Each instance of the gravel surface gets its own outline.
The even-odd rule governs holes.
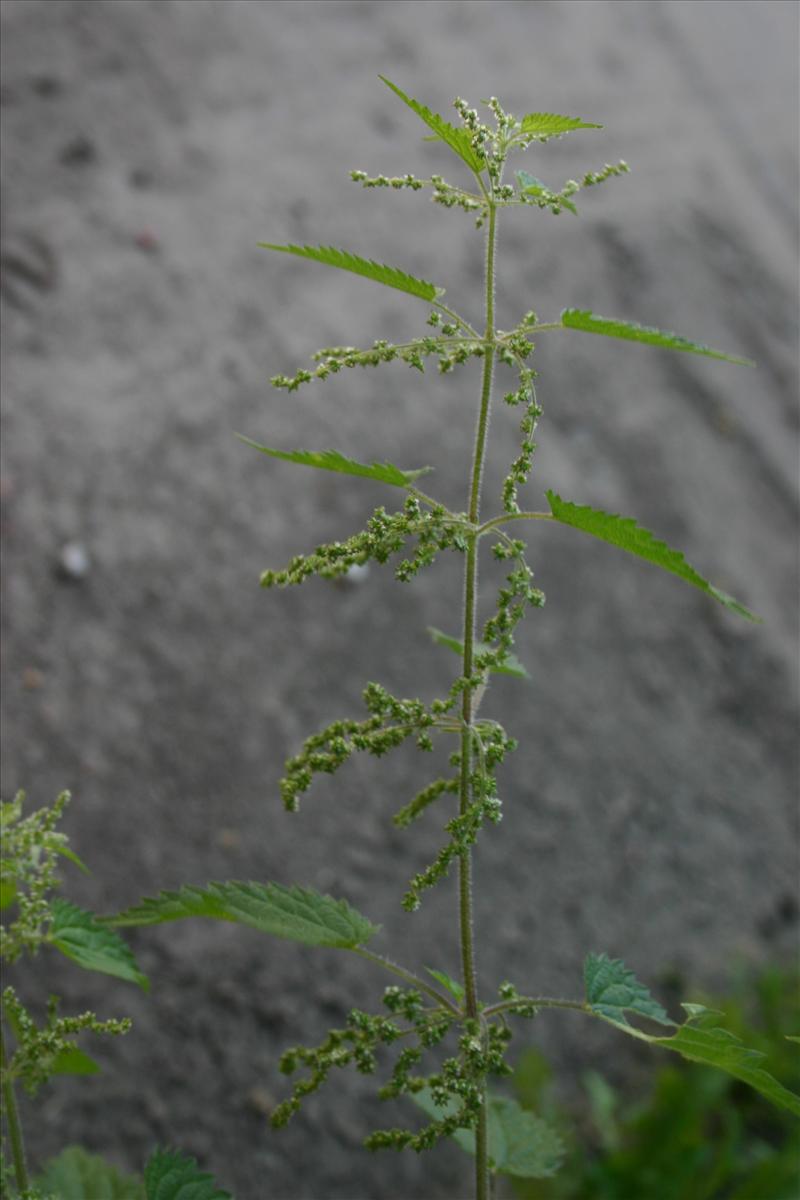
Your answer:
[[[427,640],[428,625],[456,632],[462,599],[455,560],[403,587],[376,566],[358,584],[261,592],[259,571],[359,528],[387,489],[263,459],[233,436],[434,468],[429,489],[461,509],[474,420],[476,369],[443,380],[396,365],[287,394],[269,389],[269,376],[295,370],[321,345],[414,337],[425,314],[411,297],[257,249],[257,241],[337,244],[433,279],[478,320],[482,247],[469,218],[408,193],[359,191],[347,172],[459,172],[376,77],[380,72],[441,113],[455,97],[499,96],[509,110],[575,113],[605,126],[540,148],[523,165],[552,184],[625,157],[633,173],[584,196],[580,217],[513,211],[501,231],[500,325],[510,327],[529,307],[548,317],[572,305],[671,329],[758,361],[758,370],[580,335],[555,335],[538,346],[541,445],[525,503],[541,508],[544,490],[635,517],[765,619],[750,626],[681,582],[567,529],[533,529],[531,559],[549,601],[517,638],[533,682],[497,681],[485,705],[521,742],[501,774],[506,820],[485,834],[475,864],[480,977],[487,995],[507,976],[532,992],[577,995],[587,950],[619,955],[669,1001],[727,979],[734,964],[787,960],[797,945],[797,5],[778,2],[281,2],[225,0],[5,0],[2,4],[3,796],[23,786],[37,808],[67,786],[74,794],[66,828],[92,876],[68,875],[71,900],[108,913],[164,888],[229,878],[299,882],[345,897],[385,929],[376,947],[411,965],[458,971],[452,881],[409,917],[398,906],[407,880],[441,845],[441,817],[432,813],[407,834],[392,829],[391,816],[430,776],[430,764],[408,750],[316,784],[297,816],[284,815],[277,790],[283,762],[307,734],[339,715],[359,715],[366,680],[430,700],[448,686],[454,662]],[[358,1145],[370,1128],[408,1119],[405,1107],[377,1107],[370,1079],[343,1076],[279,1134],[265,1120],[285,1087],[276,1062],[284,1045],[317,1040],[355,1004],[374,1008],[385,979],[350,955],[265,939],[233,926],[189,922],[132,934],[151,996],[42,958],[22,973],[40,995],[57,986],[69,1006],[135,1017],[131,1035],[100,1047],[101,1076],[51,1085],[27,1117],[34,1161],[76,1140],[134,1171],[156,1143],[182,1146],[242,1200],[460,1200],[470,1193],[470,1164],[453,1145],[426,1156],[368,1156]],[[562,1071],[567,1094],[588,1065],[645,1077],[656,1059],[556,1013],[522,1029]],[[495,412],[486,497],[495,497],[519,437],[511,413]],[[669,974],[690,991],[663,991]]]

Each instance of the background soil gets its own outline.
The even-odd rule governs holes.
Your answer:
[[[733,963],[785,960],[797,944],[797,451],[796,358],[797,5],[790,3],[439,3],[8,0],[3,3],[3,795],[24,787],[37,808],[70,787],[69,835],[94,874],[68,879],[74,902],[111,912],[159,889],[229,877],[301,882],[345,896],[386,930],[382,945],[400,960],[457,972],[451,884],[430,896],[416,918],[398,908],[405,882],[442,840],[436,815],[401,837],[389,817],[430,775],[430,763],[404,751],[318,783],[298,816],[284,815],[276,789],[283,762],[308,732],[359,707],[366,680],[430,699],[447,686],[454,663],[428,643],[427,625],[456,631],[461,596],[454,561],[402,588],[376,568],[360,586],[261,593],[259,570],[359,528],[384,490],[264,460],[234,439],[235,430],[277,447],[334,447],[357,458],[436,467],[430,486],[461,508],[477,378],[411,377],[400,365],[286,396],[267,384],[325,344],[414,336],[424,315],[410,298],[256,249],[257,240],[339,244],[432,278],[475,315],[482,249],[469,220],[410,195],[356,191],[347,172],[459,171],[376,78],[380,71],[436,110],[496,93],[513,112],[547,109],[601,121],[606,128],[542,147],[524,165],[553,184],[624,156],[634,173],[585,196],[580,217],[514,212],[501,233],[500,325],[574,304],[662,326],[758,360],[757,371],[578,335],[543,339],[537,355],[545,413],[529,500],[536,507],[544,490],[634,516],[765,618],[748,626],[690,587],[566,530],[534,530],[532,558],[549,603],[521,631],[518,649],[534,680],[494,685],[494,712],[522,742],[502,777],[507,819],[485,835],[476,862],[480,978],[488,992],[505,976],[542,993],[577,994],[586,950],[620,955],[652,985],[677,972],[688,988],[725,982]],[[406,1120],[406,1109],[377,1109],[369,1079],[343,1077],[279,1135],[268,1130],[264,1113],[284,1092],[276,1060],[286,1044],[315,1041],[355,1003],[373,1007],[384,981],[347,955],[263,939],[238,928],[191,922],[133,936],[152,996],[41,959],[26,975],[44,989],[57,983],[69,1006],[135,1016],[128,1038],[99,1048],[102,1076],[53,1085],[41,1099],[29,1150],[38,1161],[76,1139],[137,1170],[156,1141],[194,1152],[240,1200],[431,1200],[469,1194],[469,1164],[453,1146],[429,1156],[369,1157],[357,1148],[370,1127]],[[572,1083],[589,1064],[646,1075],[654,1060],[568,1018],[545,1016],[524,1029]],[[494,495],[517,443],[515,422],[498,410],[486,487]],[[65,544],[84,547],[89,571],[72,580],[58,567]]]

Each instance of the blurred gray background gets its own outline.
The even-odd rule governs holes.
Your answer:
[[[257,249],[257,241],[338,244],[437,281],[453,304],[479,319],[482,244],[469,218],[409,193],[361,192],[348,170],[460,177],[460,167],[376,78],[379,72],[439,112],[495,93],[510,111],[560,111],[605,125],[535,150],[517,162],[553,185],[624,156],[633,173],[583,196],[580,217],[514,210],[500,230],[499,324],[508,328],[530,307],[549,319],[573,304],[667,328],[758,361],[757,370],[577,334],[542,337],[535,357],[545,415],[525,504],[541,508],[544,490],[635,517],[765,619],[749,626],[682,582],[567,529],[532,529],[530,559],[549,602],[521,628],[517,645],[533,682],[497,681],[485,705],[522,743],[501,774],[506,819],[484,835],[476,860],[478,959],[485,994],[507,976],[532,992],[578,995],[585,952],[618,954],[657,990],[669,975],[682,981],[670,1002],[728,980],[734,965],[785,961],[797,947],[797,5],[778,2],[244,2],[240,0],[3,0],[3,43],[3,796],[24,787],[37,808],[66,786],[75,793],[66,826],[92,877],[69,870],[69,897],[106,912],[164,888],[229,878],[302,882],[347,898],[386,931],[378,948],[413,966],[458,971],[454,880],[430,894],[416,917],[398,907],[407,880],[441,845],[444,813],[433,811],[408,834],[394,831],[390,818],[439,765],[407,749],[319,781],[296,817],[283,813],[277,787],[283,763],[306,735],[338,715],[359,715],[366,680],[430,700],[448,687],[456,661],[428,641],[426,626],[458,631],[461,564],[446,559],[408,586],[375,567],[361,585],[261,592],[259,571],[360,528],[387,489],[263,459],[233,436],[435,468],[427,489],[463,508],[479,376],[475,365],[446,380],[399,366],[341,377],[290,396],[268,387],[322,345],[414,337],[428,313],[417,301],[364,281]],[[355,1004],[374,1008],[386,980],[341,952],[308,950],[231,927],[189,922],[132,935],[141,963],[154,980],[151,996],[46,960],[14,973],[42,992],[57,985],[70,1006],[136,1017],[126,1040],[96,1047],[104,1074],[48,1088],[28,1137],[35,1161],[76,1140],[136,1170],[157,1141],[195,1153],[240,1200],[424,1200],[468,1195],[471,1164],[452,1146],[427,1157],[368,1157],[358,1146],[371,1127],[416,1119],[405,1107],[378,1107],[370,1079],[341,1077],[281,1134],[270,1132],[264,1116],[285,1091],[276,1060],[286,1044],[316,1041]],[[645,1078],[655,1059],[567,1016],[546,1015],[520,1029],[519,1048],[534,1041],[562,1071],[567,1094],[588,1065]],[[495,410],[484,509],[490,514],[518,440],[514,413]]]

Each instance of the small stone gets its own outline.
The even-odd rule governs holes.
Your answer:
[[[151,230],[147,229],[137,232],[134,236],[134,243],[138,248],[146,253],[153,254],[158,252],[160,248],[159,240]]]
[[[91,565],[88,553],[83,544],[77,541],[72,541],[67,543],[62,547],[58,557],[58,571],[61,576],[72,581],[82,581],[87,575]]]
[[[22,683],[24,688],[31,691],[40,689],[43,685],[45,676],[41,670],[32,666],[28,666],[23,669],[22,676]]]
[[[274,1108],[276,1107],[276,1102],[272,1096],[263,1088],[257,1086],[250,1089],[247,1095],[247,1103],[250,1109],[265,1117],[270,1117]]]
[[[240,848],[241,844],[241,834],[239,830],[231,828],[221,828],[217,834],[217,843],[220,848],[227,850],[236,850]]]

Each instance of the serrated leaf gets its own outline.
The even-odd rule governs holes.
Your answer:
[[[144,1186],[136,1177],[123,1174],[99,1156],[91,1155],[77,1145],[65,1149],[58,1156],[47,1163],[44,1170],[35,1180],[35,1185],[44,1196],[56,1196],[59,1200],[145,1200]]]
[[[584,976],[586,1000],[592,1010],[599,1015],[616,1024],[628,1026],[626,1011],[631,1011],[664,1025],[674,1026],[675,1022],[670,1019],[662,1006],[653,999],[647,987],[639,982],[632,971],[619,959],[611,959],[605,954],[598,955],[588,954],[584,964]]]
[[[211,883],[205,888],[187,886],[176,892],[162,892],[159,897],[145,899],[135,906],[107,920],[115,926],[151,925],[191,917],[200,917],[238,923],[266,933],[307,944],[352,949],[367,942],[379,929],[344,901],[296,886],[286,887],[275,883],[263,884],[230,881],[222,883]]]
[[[138,968],[133,954],[120,935],[109,929],[91,913],[60,898],[54,898],[51,903],[53,917],[48,936],[48,943],[83,968],[108,974],[136,984],[147,991],[149,986],[148,979]]]
[[[661,1024],[676,1024],[655,1014],[664,1010],[652,999],[649,992],[619,960],[611,960],[604,956],[588,955],[585,968],[586,996],[589,1010],[633,1037],[678,1053],[686,1059],[715,1067],[748,1084],[776,1105],[787,1109],[800,1118],[800,1097],[785,1087],[758,1064],[766,1057],[762,1052],[745,1047],[736,1035],[720,1027],[710,1027],[718,1014],[700,1005],[683,1005],[688,1017],[672,1036],[655,1036],[633,1027],[626,1020],[624,1011],[635,1011]]]
[[[445,293],[443,289],[429,282],[410,275],[397,268],[378,263],[337,248],[322,246],[317,247],[258,243],[259,247],[290,254],[342,269],[421,298],[432,303]]]
[[[241,441],[265,454],[282,460],[340,473],[368,478],[395,486],[405,488],[409,486],[419,477],[430,472],[432,468],[427,467],[410,471],[403,471],[389,463],[374,463],[366,465],[347,458],[332,449],[320,452],[304,451],[286,452],[266,447],[241,434],[236,434]]]
[[[379,77],[406,105],[422,119],[435,134],[437,138],[447,144],[475,174],[480,174],[486,164],[476,153],[472,145],[470,135],[466,129],[454,126],[419,102],[409,97],[398,87],[381,74]]]
[[[49,1074],[87,1075],[99,1073],[101,1068],[94,1060],[77,1046],[64,1047],[49,1068]]]
[[[489,667],[490,673],[504,674],[526,679],[531,678],[524,666],[513,654],[508,653],[502,666]],[[433,641],[451,650],[457,654],[463,657],[463,640],[452,637],[433,627],[429,627],[428,631]],[[482,642],[475,642],[474,647],[475,653],[483,653],[492,651],[494,647]]]
[[[748,620],[758,623],[762,620],[734,598],[709,583],[686,561],[682,553],[671,548],[631,518],[627,518],[563,500],[551,490],[546,492],[553,518],[560,523],[572,526],[663,568],[697,587],[732,611]]]
[[[445,973],[430,967],[424,969],[459,1002],[463,999],[464,991],[463,985]]]
[[[145,1166],[144,1176],[146,1200],[232,1200],[231,1194],[217,1187],[211,1175],[200,1170],[195,1159],[176,1151],[156,1149]]]
[[[556,1173],[563,1158],[564,1149],[560,1137],[545,1121],[523,1108],[514,1100],[490,1095],[489,1104],[489,1151],[498,1172],[522,1178],[548,1178]]]
[[[487,1117],[488,1151],[492,1171],[524,1178],[547,1178],[556,1173],[563,1157],[563,1145],[557,1133],[539,1117],[524,1109],[515,1100],[489,1094]],[[429,1088],[425,1087],[418,1092],[408,1094],[428,1115],[436,1119],[456,1113],[459,1107],[455,1098],[442,1107],[436,1103]],[[466,1152],[475,1155],[475,1132],[464,1128],[451,1135]]]
[[[600,129],[604,127],[599,124],[586,122],[581,119],[562,116],[556,113],[529,113],[521,119],[520,126],[521,132],[542,141],[579,129]]]
[[[737,1036],[722,1028],[705,1029],[697,1027],[690,1018],[681,1026],[673,1037],[648,1039],[655,1044],[680,1053],[684,1058],[714,1066],[741,1080],[758,1091],[773,1103],[790,1111],[800,1118],[800,1097],[785,1087],[758,1064],[766,1057],[762,1052],[745,1047]]]
[[[618,338],[714,358],[732,363],[754,367],[756,364],[751,360],[717,351],[705,345],[687,339],[677,334],[632,322],[606,318],[587,310],[571,308],[561,311],[562,328],[575,329],[608,337]]]

